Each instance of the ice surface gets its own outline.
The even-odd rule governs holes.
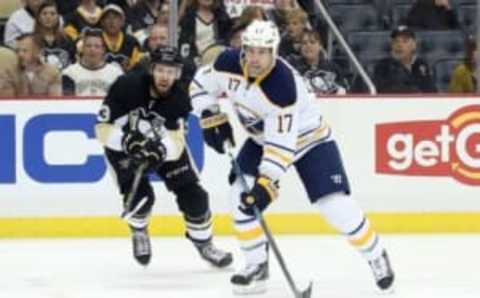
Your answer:
[[[231,292],[229,278],[235,268],[220,271],[210,267],[200,259],[190,243],[182,238],[153,237],[153,260],[146,269],[135,263],[131,255],[130,238],[104,239],[0,240],[0,298],[191,298],[236,297]],[[420,235],[410,236],[383,236],[383,241],[389,249],[390,257],[397,275],[396,292],[389,296],[397,298],[451,298],[480,297],[480,235],[440,235],[430,236]],[[378,297],[368,265],[340,236],[278,236],[277,240],[294,277],[302,288],[311,280],[315,283],[312,297],[325,298],[357,298]],[[249,297],[276,298],[293,297],[272,255],[271,260],[272,276],[267,294]],[[234,237],[219,237],[215,240],[219,246],[233,251],[236,259],[234,268],[240,266],[242,261]]]

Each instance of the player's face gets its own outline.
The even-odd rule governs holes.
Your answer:
[[[155,64],[153,67],[152,72],[155,88],[157,92],[161,94],[168,93],[170,89],[176,81],[180,71],[179,67],[175,66],[160,64]]]
[[[59,18],[57,10],[54,6],[48,6],[41,10],[39,14],[39,20],[40,22],[45,28],[52,29],[56,28],[58,25]]]
[[[271,68],[273,64],[273,57],[272,48],[252,47],[248,47],[247,45],[244,49],[245,57],[245,62],[248,69],[248,73],[250,77],[255,77],[259,76],[263,74]]]

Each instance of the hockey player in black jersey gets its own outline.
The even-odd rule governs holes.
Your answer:
[[[207,193],[201,186],[185,140],[185,123],[191,110],[190,99],[187,93],[179,85],[177,81],[181,74],[181,59],[176,49],[172,47],[164,46],[153,52],[150,69],[145,71],[135,71],[120,77],[111,87],[98,114],[96,129],[97,138],[104,145],[107,159],[113,170],[121,193],[124,197],[124,216],[131,230],[134,257],[142,265],[148,265],[151,257],[151,246],[148,230],[149,219],[155,199],[154,193],[147,174],[154,172],[162,178],[169,190],[175,194],[178,207],[183,214],[186,225],[186,237],[191,240],[203,259],[217,267],[225,267],[232,263],[232,255],[215,247],[212,242],[212,222]],[[135,174],[140,166],[146,169],[131,200],[126,201],[133,187]]]

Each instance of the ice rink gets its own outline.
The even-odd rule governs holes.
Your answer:
[[[216,240],[218,246],[232,250],[236,256],[235,266],[223,271],[216,270],[201,261],[193,247],[187,240],[181,238],[153,237],[153,260],[149,267],[143,268],[136,264],[132,258],[129,238],[102,239],[36,240],[0,240],[0,298],[153,298],[236,297],[231,293],[229,278],[235,267],[242,262],[234,238],[220,236]],[[465,235],[457,236],[437,235],[433,236],[419,235],[403,236],[384,236],[383,241],[389,249],[392,262],[397,275],[396,292],[389,297],[416,298],[480,298],[480,235]],[[327,236],[280,236],[277,240],[294,277],[303,288],[310,279],[314,282],[313,297],[324,298],[363,298],[380,296],[375,290],[370,270],[365,261],[339,237]],[[271,259],[271,279],[268,293],[249,297],[279,298],[292,296],[272,254]]]

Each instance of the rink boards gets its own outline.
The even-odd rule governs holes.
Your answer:
[[[480,232],[480,106],[478,98],[446,97],[427,98],[403,97],[376,98],[366,97],[345,98],[318,100],[326,120],[331,124],[340,146],[351,182],[354,196],[368,212],[378,230],[386,232]],[[103,150],[94,138],[93,129],[95,114],[101,102],[96,99],[16,100],[0,99],[0,225],[0,237],[63,236],[112,236],[125,235],[127,230],[118,217],[121,211],[120,199],[103,157]],[[193,115],[189,121],[189,147],[200,171],[203,185],[210,193],[211,206],[216,216],[215,231],[220,234],[230,234],[232,230],[229,216],[228,183],[229,162],[227,156],[220,156],[203,146],[198,120]],[[280,233],[328,233],[332,232],[309,205],[305,193],[293,169],[281,180],[281,198],[268,210],[268,219],[274,231]],[[153,178],[157,197],[153,229],[153,234],[172,235],[183,235],[183,225],[173,199],[160,182]],[[245,137],[237,122],[233,121],[238,144]]]

